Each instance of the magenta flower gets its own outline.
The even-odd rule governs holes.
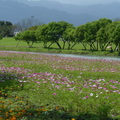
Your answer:
[[[84,85],[84,88],[87,88],[87,85]]]
[[[40,84],[40,82],[38,80],[36,83]]]
[[[55,93],[53,93],[53,95],[58,95]]]
[[[88,96],[85,97],[86,99],[90,97]]]

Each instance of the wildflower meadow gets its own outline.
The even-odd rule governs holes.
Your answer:
[[[0,51],[0,120],[120,120],[120,61],[91,59],[79,58],[69,57],[65,57],[52,55],[38,54],[34,54],[22,52],[8,52]]]

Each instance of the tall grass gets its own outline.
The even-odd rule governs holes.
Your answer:
[[[0,120],[8,119],[13,120],[18,119],[22,120],[24,119],[33,120],[37,119],[46,120],[44,119],[51,120],[119,120],[120,118],[120,74],[120,61],[104,60],[83,59],[77,58],[67,57],[63,57],[47,55],[39,54],[41,55],[33,54],[22,53],[13,52],[15,53],[5,52],[0,52],[0,113]]]

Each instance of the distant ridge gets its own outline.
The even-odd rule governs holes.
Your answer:
[[[113,19],[120,18],[120,13],[119,15],[120,7],[120,3],[114,3],[102,5],[101,4],[85,6],[70,5],[66,4],[62,4],[58,2],[44,0],[40,1],[33,1],[21,0],[19,3],[19,0],[1,0],[0,3],[0,20],[5,20],[10,21],[14,23],[16,23],[22,19],[32,16],[33,16],[38,19],[42,22],[47,23],[54,21],[65,21],[73,24],[76,26],[78,26],[85,23],[97,20],[100,18],[106,18]],[[48,3],[49,1],[49,5]]]

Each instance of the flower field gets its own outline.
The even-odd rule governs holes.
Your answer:
[[[0,120],[120,120],[120,61],[105,60],[91,59],[64,57],[49,55],[39,54],[21,53],[15,52],[13,53],[0,51]]]

